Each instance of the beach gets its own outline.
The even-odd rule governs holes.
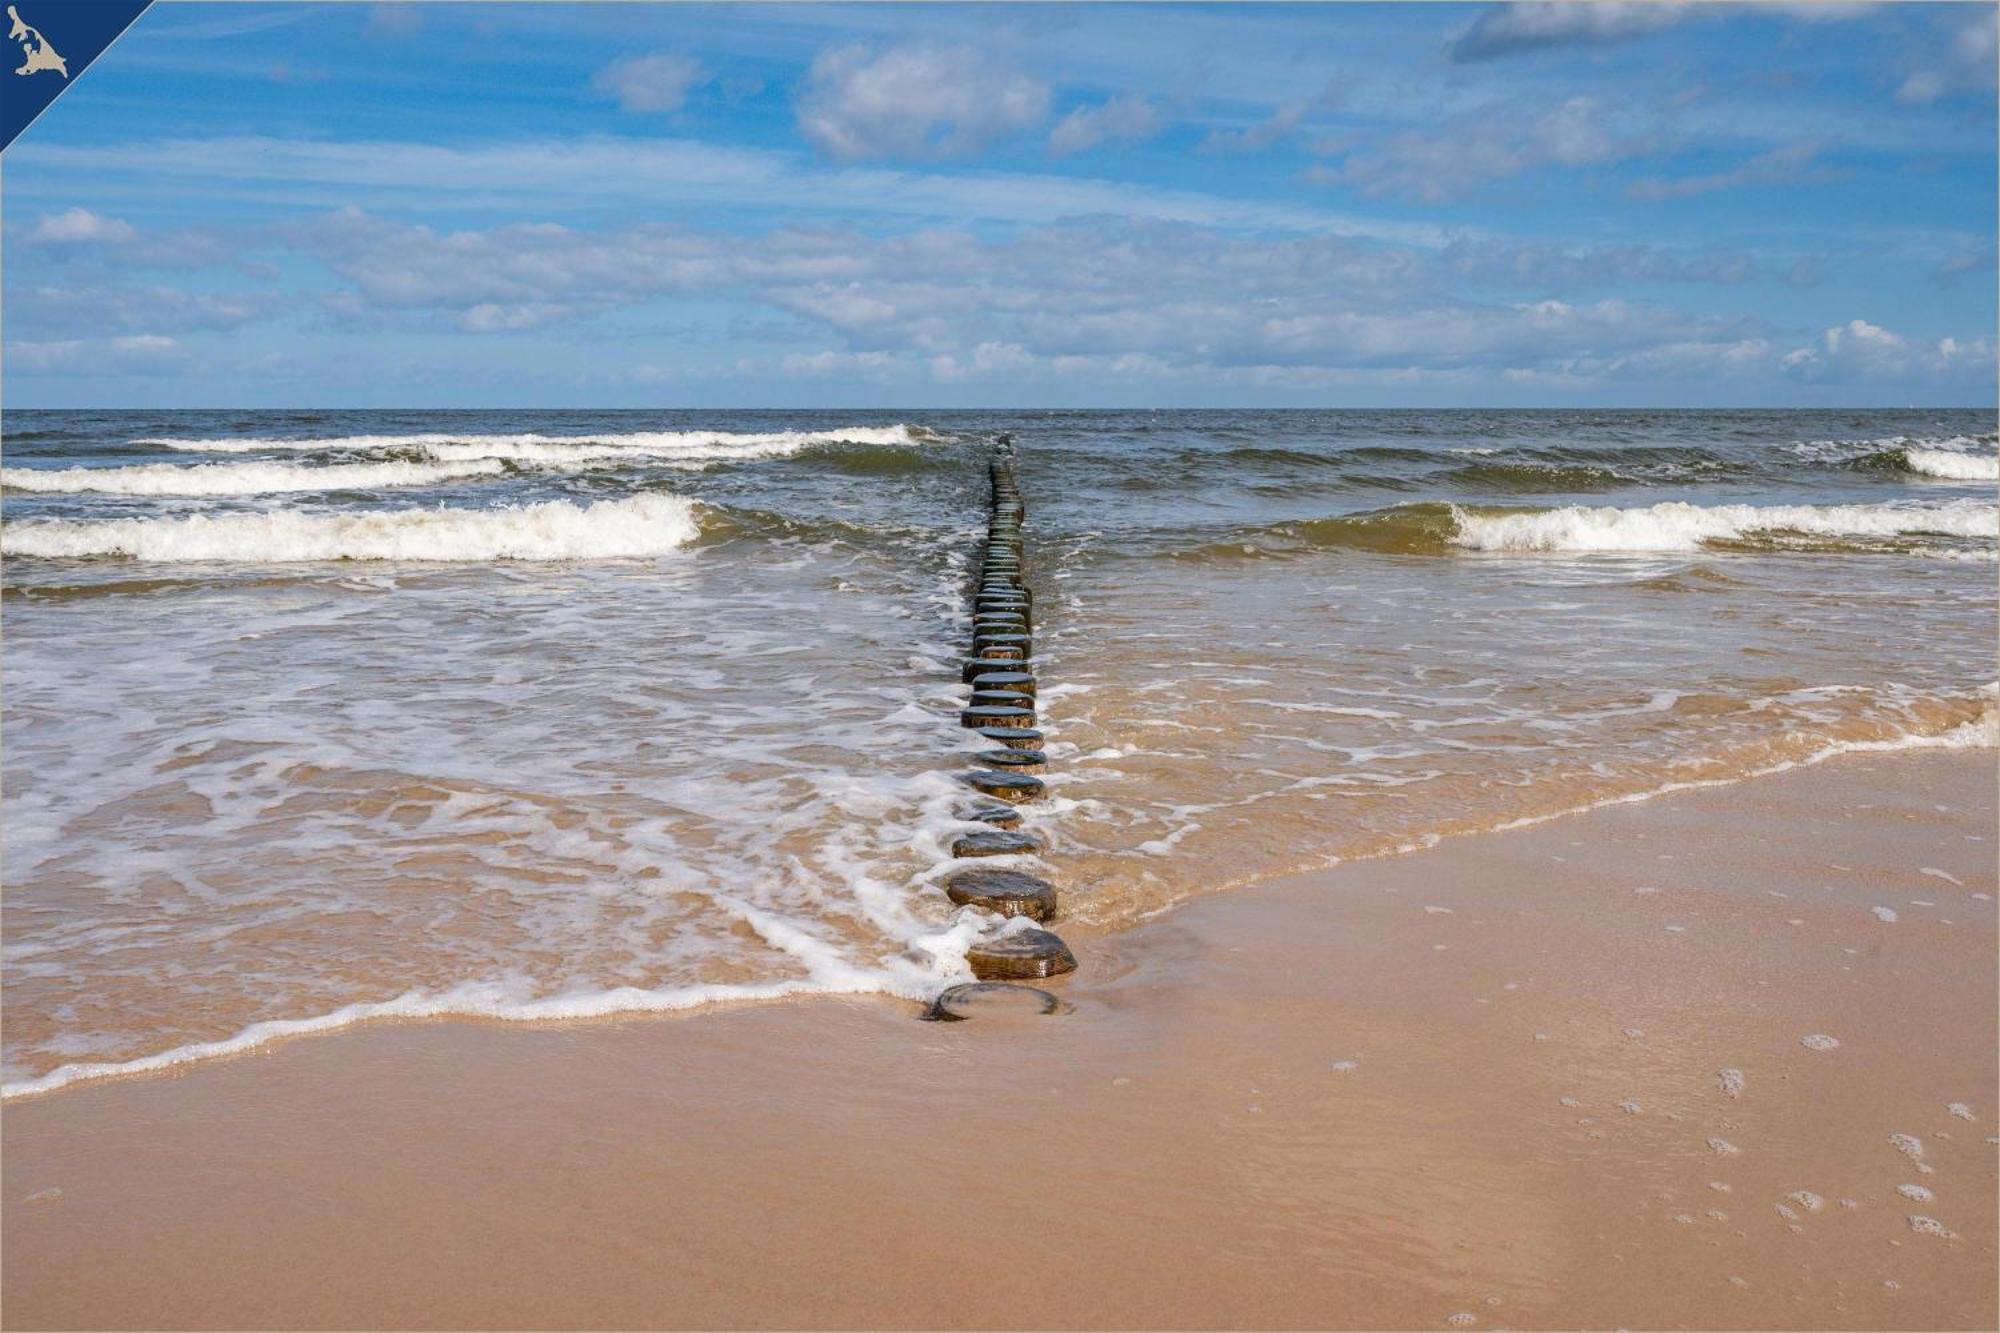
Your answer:
[[[915,1002],[873,996],[725,1006],[694,1013],[537,1026],[473,1020],[368,1024],[152,1076],[91,1082],[5,1106],[8,1327],[1636,1327],[1991,1328],[1995,1319],[1994,769],[1991,751],[1851,754],[1769,776],[1668,794],[1201,897],[1125,930],[1064,929],[1086,969],[1056,982],[1064,1013],[925,1024]]]

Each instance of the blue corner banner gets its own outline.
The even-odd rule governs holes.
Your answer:
[[[9,44],[0,48],[0,122],[4,127],[0,151],[11,143],[151,4],[153,0],[11,0],[5,4]]]

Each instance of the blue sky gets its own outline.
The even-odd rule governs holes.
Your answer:
[[[1985,5],[1735,4],[1148,6],[158,3],[5,154],[5,391],[10,405],[205,406],[1992,405],[1995,393],[1995,7]]]

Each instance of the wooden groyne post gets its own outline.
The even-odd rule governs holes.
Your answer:
[[[965,817],[994,826],[990,831],[969,833],[953,841],[952,856],[963,858],[1031,853],[1044,849],[1042,840],[1022,830],[1022,807],[1043,799],[1047,786],[1039,775],[1048,765],[1037,714],[1037,680],[1033,663],[1033,592],[1024,570],[1026,510],[1018,484],[1012,437],[1002,434],[988,466],[991,495],[988,529],[973,587],[971,655],[962,664],[961,680],[973,688],[959,720],[994,745],[973,755],[977,767],[963,776],[967,787],[993,800],[968,810]],[[992,932],[969,947],[966,956],[979,984],[952,987],[938,997],[927,1016],[946,1019],[961,1018],[1005,997],[1039,1006],[1039,1012],[1053,1012],[1059,1007],[1053,995],[1027,987],[994,984],[1053,977],[1075,970],[1076,960],[1062,940],[1039,925]],[[993,867],[958,871],[944,882],[953,903],[1045,924],[1058,916],[1059,898],[1055,886],[1037,876]]]

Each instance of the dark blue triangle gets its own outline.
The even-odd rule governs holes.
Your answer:
[[[0,124],[5,125],[0,150],[11,144],[153,1],[149,0],[9,0],[3,12],[9,40],[0,50]]]

